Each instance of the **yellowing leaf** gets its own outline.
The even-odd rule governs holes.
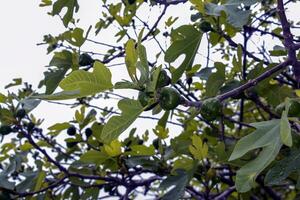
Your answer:
[[[190,138],[192,139],[192,143],[193,144],[189,145],[189,150],[191,154],[192,154],[194,158],[200,160],[204,159],[207,155],[208,151],[208,147],[207,144],[203,143],[200,136],[194,135]]]
[[[104,148],[107,154],[113,157],[120,155],[122,152],[121,147],[121,143],[117,140],[112,141],[109,145],[106,144],[105,143]]]
[[[132,80],[133,81],[137,80],[136,79],[136,67],[138,58],[137,51],[135,48],[135,43],[133,39],[130,39],[126,44],[125,48],[125,52],[126,56],[125,57],[125,61],[128,73]]]
[[[298,90],[295,90],[296,95],[299,97],[300,97],[300,89],[296,89]]]
[[[160,139],[164,139],[168,138],[169,130],[168,128],[165,128],[159,125],[157,125],[153,131]]]
[[[7,98],[4,94],[0,93],[0,103],[5,103],[7,99]]]

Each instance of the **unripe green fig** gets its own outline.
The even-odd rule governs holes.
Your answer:
[[[91,128],[86,128],[85,131],[86,138],[89,138],[92,134],[93,133]]]
[[[128,3],[131,5],[135,3],[137,1],[135,0],[128,0]]]
[[[75,135],[76,133],[76,128],[73,126],[69,127],[67,130],[67,134],[71,136]]]
[[[29,122],[27,125],[27,129],[29,132],[33,130],[35,126],[36,125],[32,122]]]
[[[138,95],[138,99],[142,106],[144,107],[148,105],[151,99],[151,97],[146,93],[148,92],[140,91]]]
[[[12,197],[10,196],[11,192],[10,191],[5,189],[1,189],[0,192],[0,200],[12,200]]]
[[[79,60],[79,65],[82,66],[87,66],[93,64],[94,60],[89,54],[85,53],[84,53],[80,55]]]
[[[181,102],[181,97],[179,93],[175,89],[167,87],[165,87],[161,89],[160,93],[159,102],[162,109],[167,110],[172,110],[176,108]]]
[[[138,143],[137,141],[138,145],[141,145],[145,142],[141,139],[138,139]]]
[[[200,113],[203,118],[208,121],[212,121],[216,119],[217,117],[221,115],[222,111],[222,105],[219,99],[215,98],[209,98],[205,100],[204,100],[201,106]]]
[[[206,21],[202,21],[199,26],[200,30],[205,33],[213,30],[210,23]]]
[[[6,135],[10,134],[13,130],[12,130],[11,126],[7,125],[3,125],[1,126],[0,127],[0,135]]]
[[[160,148],[159,147],[159,139],[157,138],[153,140],[152,143],[152,144],[155,148],[156,149]]]
[[[78,143],[79,142],[74,141],[72,142],[66,142],[66,144],[67,148],[71,148],[75,147]]]
[[[159,74],[156,86],[156,88],[161,88],[166,86],[170,84],[171,82],[171,80],[169,76],[168,76],[166,71],[164,70],[162,70]]]
[[[26,111],[23,109],[19,109],[16,114],[16,117],[20,119],[24,118],[26,115]]]

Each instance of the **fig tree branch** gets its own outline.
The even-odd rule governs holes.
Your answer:
[[[288,60],[290,60],[290,63],[293,68],[294,75],[299,86],[300,80],[300,63],[297,59],[296,51],[299,45],[299,43],[296,47],[293,40],[293,36],[290,29],[290,24],[286,16],[283,0],[277,0],[277,12],[279,17],[283,32],[284,41],[284,45],[286,49],[288,52]]]

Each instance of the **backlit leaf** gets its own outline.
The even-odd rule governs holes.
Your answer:
[[[176,83],[181,77],[184,72],[192,67],[196,53],[200,44],[202,37],[202,32],[200,32],[195,28],[191,25],[184,25],[172,31],[172,39],[174,40],[170,47],[167,50],[165,56],[165,61],[169,63],[171,63],[175,61],[180,55],[185,55],[184,61],[181,64],[181,65],[172,72],[172,83]]]
[[[140,105],[139,101],[135,100],[128,99],[124,99],[120,101],[119,100],[118,106],[122,113],[120,116],[112,116],[104,127],[101,134],[101,138],[105,143],[109,143],[114,140],[118,138],[120,134],[126,130],[136,119],[142,112],[144,108]]]

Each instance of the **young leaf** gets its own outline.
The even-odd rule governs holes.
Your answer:
[[[162,66],[160,65],[159,67],[155,68],[151,75],[151,79],[149,83],[148,82],[147,91],[152,92],[154,92],[156,89],[157,82],[159,75],[161,71]]]
[[[169,132],[169,129],[164,127],[160,125],[157,125],[153,131],[155,134],[156,135],[159,137],[157,138],[164,139],[168,138],[169,134],[168,136]]]
[[[137,66],[140,71],[141,75],[139,82],[142,84],[148,81],[149,77],[149,67],[147,58],[146,49],[143,45],[139,44],[141,45],[138,45],[138,54],[140,61]]]
[[[120,116],[112,116],[104,127],[101,134],[101,139],[107,144],[114,140],[118,138],[120,134],[126,130],[136,119],[143,111],[143,107],[140,105],[139,101],[135,100],[128,99],[124,99],[119,101],[118,106],[122,113]]]
[[[35,185],[34,190],[35,191],[37,191],[41,189],[42,188],[42,184],[43,184],[47,174],[46,173],[45,171],[41,171],[38,176],[37,176]]]
[[[84,30],[80,28],[76,28],[73,30],[68,31],[64,33],[63,34],[64,38],[65,36],[66,41],[67,41],[71,44],[75,46],[80,47],[82,46],[86,39],[84,36]],[[89,29],[87,33],[88,35],[88,33],[90,29]]]
[[[193,144],[189,145],[189,150],[191,154],[192,154],[195,159],[202,160],[206,157],[208,152],[208,148],[207,144],[203,143],[200,136],[194,135],[190,138],[192,139],[192,143]]]
[[[18,86],[22,84],[22,79],[20,78],[16,78],[12,80],[14,81],[13,82],[5,86],[5,89],[7,89],[11,87]]]
[[[104,148],[107,154],[110,156],[114,157],[120,155],[122,152],[121,148],[121,144],[118,140],[114,140],[108,145],[109,144],[104,144]]]

